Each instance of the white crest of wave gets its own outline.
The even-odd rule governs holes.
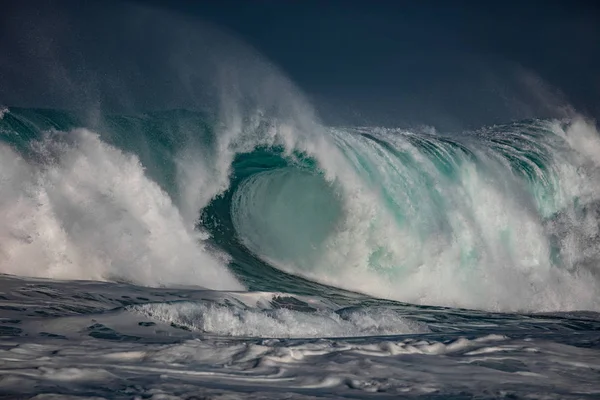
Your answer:
[[[167,324],[171,323],[208,334],[247,337],[287,338],[326,337],[350,337],[418,333],[424,333],[429,331],[425,325],[408,319],[389,309],[358,309],[348,313],[343,317],[332,311],[306,312],[282,308],[271,310],[232,307],[211,303],[200,303],[185,302],[181,303],[162,303],[131,306],[130,309],[147,317]]]
[[[0,180],[2,187],[0,198],[0,213],[2,217],[0,228],[0,272],[5,273],[58,279],[123,280],[146,285],[193,284],[215,289],[237,290],[243,288],[217,257],[209,253],[185,222],[167,194],[145,175],[144,170],[137,157],[123,152],[101,141],[98,134],[81,129],[66,133],[53,133],[52,137],[40,142],[34,157],[42,162],[27,161],[6,145],[0,145]]]

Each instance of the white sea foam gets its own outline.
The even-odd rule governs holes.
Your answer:
[[[125,280],[147,285],[194,284],[217,289],[241,289],[242,287],[224,265],[209,253],[198,240],[167,194],[146,176],[138,159],[102,142],[95,133],[85,130],[77,130],[69,133],[54,133],[38,144],[36,162],[24,159],[7,146],[0,145],[0,180],[2,187],[0,206],[2,221],[0,228],[0,272],[13,274],[61,279],[109,279]]]
[[[176,344],[139,343],[93,340],[66,342],[62,340],[23,344],[6,342],[0,350],[0,391],[21,398],[41,393],[58,398],[71,394],[79,398],[82,385],[93,399],[141,397],[160,399],[187,399],[198,395],[232,399],[265,399],[285,397],[292,399],[331,397],[346,398],[373,395],[397,397],[434,395],[444,397],[463,396],[483,398],[522,397],[533,399],[564,399],[593,398],[600,395],[600,389],[594,371],[600,368],[596,350],[535,340],[518,340],[496,335],[487,335],[472,339],[460,338],[448,341],[401,338],[384,340],[356,339],[352,341],[325,339],[298,342],[278,340],[264,340],[260,342],[228,341],[223,338],[184,341]]]
[[[372,308],[354,311],[341,315],[330,310],[315,312],[300,311],[281,308],[272,310],[258,309],[250,309],[206,303],[193,303],[185,302],[170,304],[148,304],[132,306],[131,310],[148,318],[168,324],[172,323],[204,333],[224,336],[296,338],[315,337],[345,337],[402,334],[428,332],[427,327],[402,316],[392,310]]]

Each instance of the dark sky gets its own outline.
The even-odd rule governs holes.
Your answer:
[[[306,94],[322,117],[335,123],[426,124],[450,128],[497,122],[510,119],[557,115],[567,103],[593,117],[600,117],[600,2],[588,1],[384,1],[248,1],[174,1],[151,0],[135,2],[155,6],[213,23],[252,46],[283,71]],[[86,5],[94,2],[83,1],[71,3],[72,13],[85,13]],[[0,96],[9,97],[0,87]]]
[[[204,18],[234,31],[281,67],[299,86],[319,103],[335,105],[345,113],[365,114],[375,119],[394,119],[395,114],[418,120],[468,119],[470,113],[491,119],[514,115],[526,117],[555,106],[556,99],[539,100],[560,89],[568,102],[585,112],[600,115],[600,1],[445,1],[355,1],[222,1],[218,2],[172,1],[156,1],[152,3]],[[544,88],[537,87],[539,78],[544,81]]]

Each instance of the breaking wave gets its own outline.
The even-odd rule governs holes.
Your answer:
[[[260,115],[242,129],[225,137],[207,114],[178,111],[127,116],[111,115],[84,129],[75,114],[49,110],[11,109],[0,122],[1,182],[0,272],[63,279],[121,280],[147,285],[193,284],[215,289],[250,289],[278,291],[299,291],[314,282],[379,297],[413,303],[499,310],[536,310],[598,309],[598,221],[600,141],[594,126],[583,120],[530,120],[457,133],[360,127],[350,128],[314,126],[310,133]]]

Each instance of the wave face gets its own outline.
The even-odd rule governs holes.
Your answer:
[[[600,142],[595,126],[583,120],[530,120],[483,128],[476,131],[445,134],[428,129],[408,130],[361,127],[346,128],[313,126],[303,130],[258,113],[235,130],[227,131],[209,114],[180,111],[160,112],[137,115],[104,115],[91,124],[74,113],[48,110],[5,109],[0,124],[0,177],[3,187],[0,204],[4,222],[0,228],[0,272],[40,277],[124,281],[153,286],[189,283],[215,289],[243,289],[336,295],[344,290],[411,303],[506,311],[599,310],[598,237]]]

